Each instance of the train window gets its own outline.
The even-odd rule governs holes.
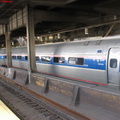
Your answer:
[[[8,56],[4,56],[5,60],[7,57]]]
[[[76,58],[72,57],[69,57],[68,63],[74,65],[76,64]]]
[[[116,68],[117,66],[117,59],[110,59],[110,67],[112,68]]]
[[[41,59],[42,62],[50,62],[50,57],[48,56],[42,56]]]
[[[36,56],[36,61],[39,61],[39,56]]]
[[[17,56],[17,59],[19,59],[19,56]]]
[[[17,56],[17,59],[21,60],[23,58],[21,56]]]
[[[65,63],[65,58],[63,57],[54,57],[53,60],[54,63]]]
[[[12,56],[12,59],[16,59],[16,56]]]
[[[83,65],[84,63],[84,58],[80,58],[70,57],[68,61],[69,64],[76,65]]]
[[[28,56],[25,56],[25,60],[28,60]]]
[[[83,65],[84,63],[84,59],[82,58],[76,58],[76,64],[79,65]]]

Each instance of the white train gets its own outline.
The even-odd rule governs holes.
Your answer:
[[[90,40],[80,41],[61,43],[50,44],[40,45],[36,45],[36,62],[37,72],[67,78],[90,83],[94,84],[105,85],[112,84],[116,86],[119,86],[120,82],[120,38],[118,37],[116,38],[110,38],[95,40]],[[12,48],[12,66],[17,68],[26,69],[28,68],[28,63],[27,48],[25,47],[18,47],[16,48]],[[1,49],[0,52],[0,65],[5,67],[6,63],[6,53],[5,49]]]

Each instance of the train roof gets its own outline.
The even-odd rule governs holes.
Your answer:
[[[120,39],[120,35],[118,36],[104,37],[94,39],[93,37],[92,39],[90,38],[86,39],[88,38],[84,39],[80,39],[78,38],[74,41],[64,42],[54,43],[40,44],[34,45],[36,46],[40,46],[53,45],[66,44],[79,43],[83,43],[87,42],[85,43],[90,42],[103,41],[107,41],[107,40],[111,41],[112,40],[114,44],[114,40],[115,40],[119,41]],[[13,47],[16,48],[26,48],[26,46],[16,46],[18,47]],[[1,49],[5,49],[7,48],[3,48]]]
[[[90,38],[86,39],[88,38],[84,39],[80,39],[78,38],[74,41],[65,42],[53,43],[41,44],[35,45],[38,46],[50,45],[63,44],[67,44],[71,43],[69,44],[76,43],[81,43],[90,42],[103,41],[107,41],[107,40],[111,41],[116,40],[120,40],[120,36],[110,36],[112,37],[107,37],[95,38],[97,39],[91,38],[93,39]]]

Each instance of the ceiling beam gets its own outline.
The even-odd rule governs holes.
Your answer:
[[[120,10],[120,9],[110,8],[102,7],[98,7],[94,9],[97,10],[101,12],[101,13],[110,14],[110,15],[113,14],[113,15],[116,14],[114,15],[119,14]]]
[[[40,5],[51,6],[62,6],[70,2],[71,1],[71,2],[76,0],[32,0],[29,2],[32,4]]]
[[[91,16],[81,16],[83,17],[74,15],[70,16],[72,15],[70,15],[57,12],[49,11],[39,10],[35,10],[35,20],[37,24],[37,22],[46,21],[50,21],[48,22],[55,21],[68,22],[81,23],[85,23],[85,22],[89,20],[87,19],[91,19]]]
[[[67,0],[66,3],[67,4],[69,4],[78,0]]]
[[[76,0],[66,0],[66,3],[64,0],[64,5],[60,6],[59,7],[60,7],[64,8],[62,7],[73,2],[78,1]],[[58,7],[58,6],[52,6],[48,9],[50,10],[54,9],[56,7]]]
[[[101,2],[95,6],[102,6],[110,4],[114,4],[115,3],[120,2],[119,0],[110,0],[102,2]]]
[[[98,4],[94,6],[94,9],[102,13],[109,14],[119,14],[120,9],[119,4],[120,6],[120,0],[109,0],[109,1],[101,3]]]

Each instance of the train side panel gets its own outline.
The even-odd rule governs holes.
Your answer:
[[[37,49],[38,52],[39,50],[39,54],[44,56],[45,55],[52,57],[52,61],[51,59],[50,63],[46,63],[42,62],[43,63],[37,63],[37,68],[38,72],[41,72],[57,76],[73,79],[82,81],[86,82],[102,84],[107,84],[107,80],[106,63],[106,52],[105,54],[106,49],[105,48],[97,47],[92,48],[88,47],[79,47],[79,45],[78,43],[74,43],[74,45],[72,44],[65,44],[55,46],[55,51],[52,52],[52,54],[47,51],[46,53],[47,46],[43,46]],[[71,57],[80,58],[84,59],[84,64],[82,65],[77,65],[69,64],[69,58],[73,58]],[[53,58],[55,57],[64,57],[66,62],[64,63],[66,64],[54,63]],[[52,47],[51,49],[53,49]]]
[[[15,67],[24,69],[28,69],[28,60],[23,59],[26,57],[24,56],[28,56],[27,53],[27,48],[25,47],[19,47],[17,48],[12,48],[12,56],[15,56],[16,58],[16,59],[12,59],[12,66]],[[19,59],[16,57],[21,56],[21,59]]]
[[[1,49],[0,52],[0,64],[1,66],[5,66],[6,64],[6,56],[5,58],[6,54],[6,49]]]
[[[92,83],[104,85],[109,84],[107,83],[119,84],[120,72],[119,63],[120,58],[118,57],[117,59],[117,64],[116,75],[118,74],[119,76],[115,76],[118,78],[116,82],[113,79],[112,83],[110,79],[111,72],[108,70],[110,69],[112,70],[116,68],[108,67],[112,65],[111,61],[116,61],[114,58],[109,59],[110,55],[109,51],[112,47],[116,47],[119,48],[120,44],[119,45],[120,41],[119,39],[116,39],[112,40],[106,40],[88,41],[76,42],[62,43],[42,45],[37,45],[36,48],[36,55],[38,60],[36,62],[37,72],[63,77],[76,80]],[[17,48],[12,48],[12,66],[15,67],[25,69],[29,68],[28,67],[28,60],[26,59],[27,53],[27,48],[25,47],[19,48],[21,47]],[[1,64],[5,64],[6,60],[1,58],[0,60]],[[5,50],[1,50],[2,57],[4,56],[5,52]],[[117,55],[116,53],[116,56],[119,56],[119,51]],[[16,57],[16,59],[13,58]]]

